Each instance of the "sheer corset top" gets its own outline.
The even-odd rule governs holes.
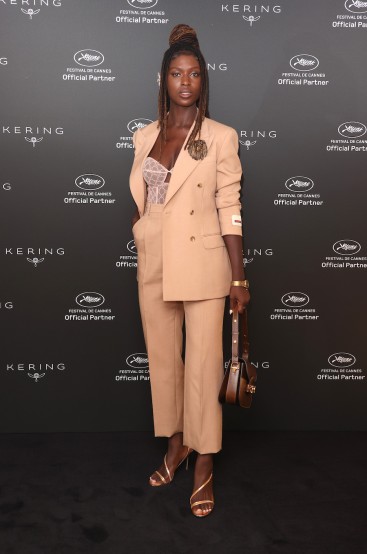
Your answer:
[[[169,184],[170,183],[165,181],[169,172],[171,174],[172,170],[168,170],[156,160],[150,157],[147,157],[144,162],[142,170],[144,179],[147,184],[147,202],[157,204],[162,204],[164,203]]]

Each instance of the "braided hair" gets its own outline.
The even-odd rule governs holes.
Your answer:
[[[194,127],[184,148],[190,148],[193,144],[197,135],[200,134],[202,122],[205,117],[209,117],[208,107],[209,93],[209,83],[207,66],[203,55],[200,49],[198,39],[195,30],[186,24],[178,24],[172,30],[169,37],[169,47],[164,54],[162,62],[160,77],[160,85],[158,101],[159,126],[164,140],[166,140],[167,132],[167,122],[170,103],[167,88],[167,77],[170,64],[172,59],[182,54],[191,54],[196,57],[199,63],[201,76],[201,87],[200,96],[197,102],[198,112]]]

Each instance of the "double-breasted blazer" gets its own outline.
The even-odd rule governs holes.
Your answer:
[[[193,128],[193,124],[173,168],[163,208],[162,219],[163,295],[165,301],[189,300],[200,300],[223,297],[229,294],[232,275],[230,261],[222,235],[242,235],[240,192],[241,164],[238,155],[238,136],[234,129],[206,117],[202,123],[200,138],[206,142],[209,154],[202,160],[194,160],[184,147]],[[133,137],[135,156],[130,176],[130,188],[141,218],[144,212],[147,193],[142,171],[143,162],[150,152],[159,134],[158,122],[156,121],[136,131]],[[133,227],[133,233],[139,257],[139,244],[144,238],[144,225],[138,220]]]

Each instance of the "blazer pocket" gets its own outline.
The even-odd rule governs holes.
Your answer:
[[[225,245],[224,241],[221,235],[219,234],[214,234],[216,235],[212,235],[202,236],[203,243],[204,247],[208,249],[213,248],[224,247]]]

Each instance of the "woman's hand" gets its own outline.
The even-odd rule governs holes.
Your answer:
[[[230,308],[233,312],[236,308],[239,313],[244,313],[243,312],[250,300],[250,295],[249,290],[241,286],[231,286],[230,293]]]
[[[224,235],[223,238],[226,245],[231,264],[233,281],[244,281],[245,277],[243,257],[242,246],[242,236],[238,235]],[[237,309],[239,313],[242,313],[250,300],[249,290],[241,285],[232,285],[230,289],[230,309],[232,310]]]

